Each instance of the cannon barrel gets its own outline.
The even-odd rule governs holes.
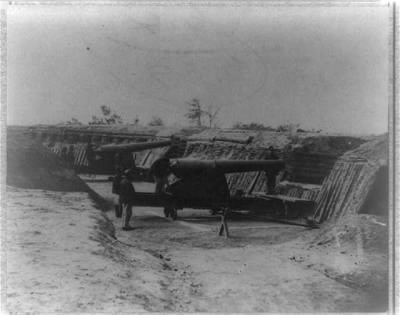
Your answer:
[[[270,170],[274,170],[278,171],[284,168],[285,164],[283,160],[196,160],[180,159],[176,159],[171,161],[171,168],[173,172],[176,171],[180,173],[183,172],[192,172],[199,171],[205,169],[213,169],[218,170],[224,173],[246,172],[255,171]]]
[[[136,152],[144,150],[157,148],[162,147],[169,146],[172,144],[172,140],[167,140],[169,141],[157,141],[151,142],[137,143],[113,144],[111,144],[103,145],[96,149],[96,153],[111,152]]]

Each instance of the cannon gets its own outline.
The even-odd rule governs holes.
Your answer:
[[[281,170],[285,165],[284,161],[280,160],[204,160],[182,159],[173,159],[170,166],[172,172],[179,177],[184,177],[189,176],[195,173],[201,172],[205,170],[213,170],[221,172],[225,174],[232,173],[244,172],[274,170]]]
[[[275,190],[275,180],[280,171],[285,168],[285,162],[279,159],[261,160],[207,160],[180,158],[170,159],[162,158],[167,161],[167,166],[169,173],[169,183],[163,192],[156,189],[157,193],[141,192],[134,192],[133,205],[145,207],[163,207],[165,217],[176,220],[178,216],[178,211],[186,208],[193,209],[202,209],[210,211],[212,215],[221,214],[221,226],[219,230],[219,235],[225,234],[228,238],[227,216],[231,210],[259,211],[263,213],[267,210],[274,217],[283,215],[289,219],[293,211],[289,208],[289,204],[303,204],[308,207],[312,207],[313,201],[277,195],[270,192]],[[245,172],[265,172],[267,179],[267,185],[269,194],[265,193],[245,195],[236,194],[232,196],[227,183],[226,175],[232,173],[242,173]],[[160,141],[141,143],[113,144],[101,146],[96,152],[101,154],[120,153],[129,153],[166,146],[172,146],[176,143],[174,137],[169,141]],[[297,211],[293,217],[298,217],[301,213]],[[256,174],[255,182],[260,174]],[[279,221],[283,224],[288,222]]]
[[[232,173],[255,172],[265,171],[267,178],[268,192],[274,189],[276,176],[285,166],[285,162],[279,159],[263,160],[203,160],[179,158],[168,160],[170,176],[170,182],[164,193],[150,193],[136,192],[134,202],[135,206],[163,207],[165,216],[176,220],[178,210],[183,210],[184,208],[207,209],[213,214],[217,214],[225,209],[252,210],[276,209],[280,207],[276,199],[257,196],[231,196],[225,175]],[[103,145],[96,150],[96,154],[128,154],[139,151],[167,146],[173,146],[177,138],[172,138],[171,140],[140,143],[114,144]]]
[[[177,217],[177,211],[185,208],[204,209],[210,210],[213,215],[225,209],[261,209],[265,208],[267,203],[265,199],[243,196],[231,196],[225,175],[231,173],[258,171],[265,171],[269,179],[274,181],[277,174],[285,165],[282,160],[196,160],[183,159],[169,159],[170,183],[164,193],[146,193],[136,192],[133,204],[137,206],[163,207],[165,217],[171,217],[174,221]]]
[[[174,140],[168,140],[166,141],[157,141],[136,143],[115,144],[111,144],[103,145],[99,147],[95,150],[96,153],[100,155],[107,153],[118,153],[116,152],[122,153],[126,152],[131,153],[145,150],[163,147],[172,145],[173,141]]]
[[[225,174],[233,173],[257,171],[265,171],[269,181],[275,181],[275,176],[284,168],[285,164],[282,160],[201,160],[176,159],[170,161],[170,167],[171,173],[175,176],[175,180],[166,188],[166,193],[170,195],[170,203],[164,209],[164,213],[167,217],[171,216],[174,220],[177,216],[177,210],[185,208],[201,208],[210,209],[213,214],[225,208],[234,208],[240,206],[246,206],[246,197],[231,197]],[[248,202],[254,202],[254,198],[249,198]]]
[[[102,164],[102,169],[110,170],[113,172],[118,168],[126,169],[134,167],[136,171],[142,173],[141,177],[147,178],[147,170],[136,168],[135,161],[135,156],[133,153],[141,151],[170,146],[169,154],[174,154],[173,150],[179,146],[181,142],[181,139],[174,137],[169,140],[158,141],[138,142],[115,144],[107,144],[98,146],[94,151],[96,158],[96,164]]]
[[[167,161],[167,166],[169,173],[169,182],[165,190],[154,193],[144,192],[134,192],[133,205],[145,207],[163,207],[165,217],[176,220],[178,216],[178,211],[186,208],[193,209],[202,209],[210,211],[212,215],[221,214],[221,226],[218,234],[228,236],[227,218],[230,211],[243,210],[261,212],[269,211],[272,216],[279,216],[283,211],[288,218],[287,200],[282,201],[278,195],[269,195],[265,193],[257,195],[231,195],[225,175],[232,173],[255,172],[265,172],[267,179],[268,192],[274,191],[276,177],[285,167],[285,162],[279,159],[261,160],[205,160],[181,158],[169,159],[163,159]],[[174,138],[170,141],[161,141],[155,142],[123,144],[102,146],[98,151],[103,153],[118,152],[130,153],[152,148],[156,148],[174,144]],[[304,201],[309,207],[311,201]],[[292,202],[299,200],[288,200]]]

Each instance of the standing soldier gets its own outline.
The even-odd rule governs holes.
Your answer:
[[[133,228],[129,224],[132,214],[132,204],[134,196],[135,190],[131,181],[131,175],[129,170],[125,170],[123,174],[122,179],[119,186],[119,191],[120,201],[122,205],[122,207],[125,211],[125,223],[122,229],[125,231],[133,230]]]

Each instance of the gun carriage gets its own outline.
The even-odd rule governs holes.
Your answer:
[[[180,158],[169,160],[170,182],[164,193],[158,193],[136,192],[134,198],[134,206],[163,207],[165,216],[173,219],[177,219],[177,211],[186,208],[203,209],[207,209],[215,214],[226,209],[235,210],[262,210],[269,209],[274,210],[277,204],[276,200],[262,196],[231,196],[225,175],[232,173],[260,171],[265,171],[269,181],[275,181],[275,177],[285,166],[284,161],[280,160],[197,160],[191,159]],[[100,147],[95,151],[98,155],[132,152],[173,145],[174,140],[169,141],[163,141],[143,143],[115,144],[105,145]]]

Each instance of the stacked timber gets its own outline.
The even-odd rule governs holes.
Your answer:
[[[99,173],[113,173],[115,163],[113,153],[106,157],[99,158],[93,155],[94,160],[89,163],[88,156],[88,143],[78,142],[72,143],[57,141],[56,142],[48,140],[42,143],[61,158],[66,159],[66,157],[62,155],[69,152],[71,147],[73,148],[73,161],[68,156],[67,160],[76,171],[95,171]],[[183,155],[186,147],[186,141],[176,138],[171,146],[146,150],[132,153],[127,153],[123,156],[129,161],[134,160],[137,166],[145,169],[149,169],[153,162],[160,157],[165,155],[171,158],[178,158]],[[121,143],[127,144],[133,142],[129,140],[125,140]],[[95,147],[99,145],[98,141],[94,146]],[[159,139],[154,139],[154,141],[162,141]],[[129,154],[132,156],[127,157]]]
[[[320,185],[307,184],[303,183],[298,183],[290,182],[284,181],[286,182],[282,182],[277,185],[277,193],[281,195],[285,195],[291,197],[302,199],[315,201],[317,198],[320,191],[321,187]]]
[[[261,171],[255,172],[249,172],[228,174],[226,177],[227,179],[228,186],[232,195],[235,195],[240,193],[251,194],[254,190],[267,192],[267,177],[265,176],[265,172]],[[260,148],[254,148],[247,150],[233,150],[231,154],[231,159],[236,160],[256,160],[271,159],[271,153],[269,150]]]
[[[324,181],[322,185],[321,191],[316,200],[317,204],[314,217],[320,223],[327,220],[334,220],[345,215],[359,213],[368,197],[376,179],[379,170],[383,167],[387,167],[387,152],[388,148],[387,135],[362,145],[358,148],[343,155],[335,164],[330,174]]]
[[[70,146],[74,147],[73,148],[73,166],[79,169],[79,168],[83,168],[88,167],[89,164],[87,156],[87,144],[81,143],[70,144],[66,144],[61,142],[57,142],[52,146],[48,146],[50,150],[60,157],[62,156],[62,151],[65,150],[68,152]]]

